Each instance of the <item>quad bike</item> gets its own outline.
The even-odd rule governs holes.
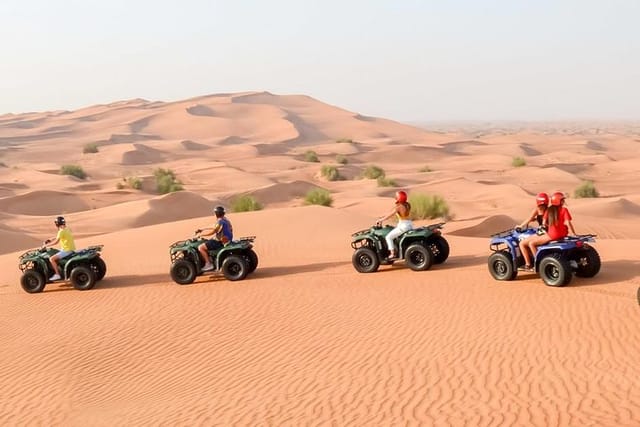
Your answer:
[[[222,247],[208,252],[214,266],[213,272],[217,271],[222,272],[225,278],[231,281],[242,280],[256,269],[258,265],[258,256],[252,248],[255,235],[234,240]],[[209,273],[209,271],[203,272],[205,261],[198,250],[199,246],[208,240],[197,235],[194,237],[173,243],[170,247],[171,266],[170,271],[171,278],[177,283],[183,285],[193,283],[197,276]]]
[[[441,264],[448,258],[450,249],[447,241],[440,233],[445,223],[438,223],[423,227],[412,229],[399,236],[395,241],[398,256],[398,260],[403,258],[406,265],[414,271],[428,270],[434,264]],[[352,264],[359,273],[369,273],[377,271],[380,265],[392,265],[397,259],[388,259],[390,251],[386,243],[385,236],[393,229],[392,225],[382,226],[378,223],[368,229],[362,230],[352,234],[351,246],[355,251],[352,257]]]
[[[601,269],[601,260],[597,251],[590,243],[595,242],[595,235],[589,234],[588,235],[568,236],[562,239],[539,246],[535,255],[534,268],[546,285],[556,287],[564,286],[570,283],[574,274],[579,277],[589,278],[594,277]],[[518,245],[520,241],[540,231],[532,228],[523,230],[518,228],[514,228],[500,232],[491,236],[490,248],[493,252],[488,259],[488,266],[490,274],[497,280],[506,281],[513,280],[517,277],[518,269],[524,266],[525,262]]]
[[[95,245],[81,250],[72,252],[67,256],[59,260],[59,268],[61,275],[61,280],[69,280],[75,289],[82,290],[91,290],[96,283],[104,278],[107,270],[106,264],[101,256],[102,245]],[[41,248],[30,250],[19,256],[19,267],[22,272],[21,283],[23,290],[29,293],[38,293],[43,291],[47,283],[52,283],[49,279],[54,273],[50,258],[59,252],[56,248]]]

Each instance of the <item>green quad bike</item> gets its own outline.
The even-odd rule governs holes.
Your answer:
[[[220,271],[222,272],[225,278],[231,281],[243,280],[249,274],[255,271],[258,265],[258,256],[252,248],[256,236],[248,236],[230,242],[221,248],[209,252],[215,269],[210,272]],[[198,276],[209,273],[209,271],[202,272],[205,262],[198,250],[200,244],[205,243],[207,239],[197,236],[189,239],[175,242],[170,247],[171,266],[170,271],[171,278],[180,285],[192,284]]]
[[[95,245],[72,253],[58,261],[61,274],[61,280],[69,280],[76,290],[91,290],[97,282],[103,279],[107,270],[106,264],[101,256],[102,245]],[[54,273],[50,258],[60,251],[54,248],[38,248],[23,253],[19,258],[19,267],[22,272],[21,283],[22,289],[28,293],[38,293],[43,291],[47,283],[52,283],[49,279]]]
[[[390,253],[384,237],[394,228],[389,225],[383,227],[378,223],[368,229],[362,230],[352,234],[351,246],[355,251],[352,257],[352,264],[359,273],[369,273],[377,271],[380,265],[391,265],[399,259],[404,259],[405,264],[414,271],[422,271],[430,269],[433,264],[441,264],[448,258],[450,249],[447,241],[440,233],[445,223],[439,223],[413,229],[402,234],[396,240],[398,259],[387,259]]]

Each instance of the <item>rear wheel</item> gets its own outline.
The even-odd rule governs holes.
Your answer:
[[[425,247],[421,244],[414,244],[409,246],[405,252],[405,262],[412,270],[417,271],[424,271],[429,269],[432,265],[434,260],[432,255],[431,250]]]
[[[235,255],[231,255],[224,259],[222,266],[222,271],[226,279],[232,281],[236,281],[244,279],[247,275],[249,270],[247,263],[243,257]]]
[[[539,268],[539,274],[546,285],[554,287],[559,287],[564,286],[570,283],[572,278],[572,273],[570,265],[567,259],[559,253],[553,253],[546,256],[540,261]]]
[[[583,248],[576,251],[575,260],[577,263],[577,268],[575,274],[578,277],[592,278],[600,271],[601,265],[601,260],[599,255],[595,248],[588,246],[590,247]]]
[[[21,278],[21,286],[25,292],[30,293],[38,293],[43,291],[46,284],[44,276],[39,271],[32,269],[26,269]]]
[[[352,258],[352,263],[354,267],[358,272],[363,273],[371,273],[377,271],[379,267],[380,263],[378,258],[375,252],[371,248],[363,247],[358,249],[353,253]]]
[[[92,260],[91,268],[92,268],[95,274],[97,282],[103,279],[106,274],[107,268],[106,264],[102,258],[98,256]]]
[[[431,240],[428,246],[433,254],[433,262],[436,264],[440,264],[444,262],[448,257],[450,252],[450,248],[448,243],[446,239],[441,236],[437,236],[436,238]]]
[[[180,259],[173,263],[170,269],[170,274],[172,279],[177,283],[181,285],[184,285],[193,283],[196,277],[196,269],[194,264],[190,261],[184,259]]]
[[[248,274],[249,274],[256,270],[259,261],[258,258],[257,254],[251,249],[247,249],[243,254],[247,262],[248,270]]]
[[[96,282],[96,275],[93,269],[89,266],[82,265],[78,265],[72,269],[70,276],[70,280],[74,288],[78,290],[89,290],[93,288]]]
[[[514,267],[512,259],[509,252],[503,251],[492,253],[488,259],[488,266],[490,273],[494,279],[502,281],[509,281],[514,280],[517,276],[517,271]]]

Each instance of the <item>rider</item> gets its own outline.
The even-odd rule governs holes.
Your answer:
[[[395,228],[388,233],[385,238],[388,248],[390,252],[389,259],[397,258],[397,253],[395,249],[394,240],[396,238],[405,232],[410,230],[414,227],[410,218],[411,205],[407,200],[407,193],[401,190],[396,192],[395,197],[395,202],[393,210],[386,216],[379,218],[378,222],[382,222],[396,215],[398,222]]]
[[[202,271],[209,271],[214,269],[211,259],[208,252],[222,248],[225,245],[232,241],[233,237],[233,230],[231,222],[225,217],[226,212],[223,206],[216,206],[213,212],[217,219],[215,226],[211,228],[200,229],[196,230],[195,234],[201,234],[205,236],[210,236],[215,235],[215,238],[210,239],[198,246],[198,249],[200,253],[205,261]]]
[[[536,221],[539,227],[542,227],[545,214],[548,208],[549,201],[549,197],[547,193],[539,193],[536,197],[536,208],[527,219],[521,224],[517,228],[526,229],[530,223]],[[519,243],[520,250],[525,260],[525,269],[531,269],[531,259],[532,255],[529,251],[529,241],[535,237],[534,235],[522,240]]]
[[[538,246],[545,244],[553,240],[558,240],[568,236],[569,230],[575,235],[575,230],[571,222],[572,218],[567,208],[563,206],[565,202],[565,195],[561,192],[556,192],[551,195],[550,202],[551,206],[546,211],[543,218],[544,222],[547,227],[547,234],[533,236],[527,239],[528,246],[532,254],[536,254]],[[523,254],[526,264],[525,269],[532,269],[531,258],[528,259],[529,254],[525,251]]]
[[[52,266],[55,273],[48,280],[53,281],[60,280],[61,278],[59,267],[59,260],[71,254],[75,249],[75,242],[71,230],[66,225],[65,217],[59,216],[54,221],[54,223],[58,229],[57,234],[55,238],[45,240],[43,244],[43,248],[47,247],[48,244],[52,246],[60,242],[61,250],[51,257],[50,260]]]

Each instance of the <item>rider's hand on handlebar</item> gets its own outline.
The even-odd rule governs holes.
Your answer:
[[[199,229],[195,230],[194,234],[198,235],[198,234],[202,233],[203,230],[202,229]]]

